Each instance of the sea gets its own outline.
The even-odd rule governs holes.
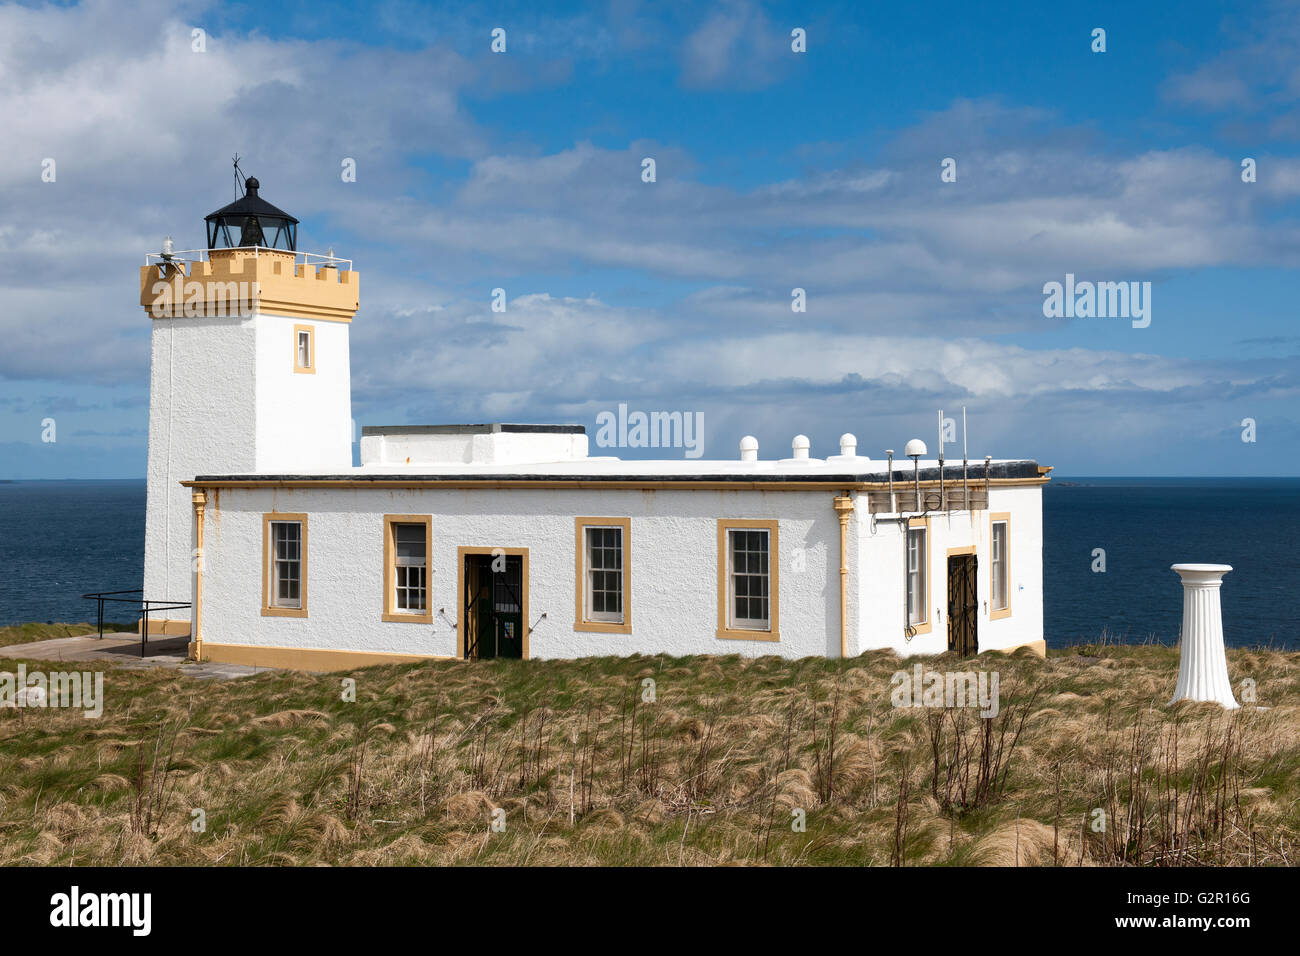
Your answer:
[[[1186,562],[1230,564],[1221,593],[1225,639],[1230,646],[1265,646],[1300,651],[1300,478],[1116,478],[1060,477],[1046,485],[1043,491],[1045,635],[1052,648],[1104,639],[1121,643],[1177,643],[1181,616],[1181,584],[1169,565]],[[83,593],[142,587],[145,481],[0,481],[0,625],[33,621],[76,622],[94,619],[94,603],[80,598]],[[129,621],[132,615],[118,613],[116,620]]]

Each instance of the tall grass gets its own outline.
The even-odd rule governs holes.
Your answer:
[[[108,668],[104,717],[92,721],[62,710],[0,711],[0,864],[578,864],[696,865],[729,863],[855,865],[1288,865],[1297,862],[1300,814],[1300,654],[1231,650],[1231,675],[1255,679],[1262,705],[1227,714],[1212,705],[1163,706],[1177,678],[1177,651],[1157,646],[1096,645],[1054,653],[1045,662],[1027,655],[927,659],[927,670],[999,670],[1002,690],[1000,712],[890,707],[890,677],[913,663],[879,651],[849,661],[646,657],[396,665],[356,671],[356,702],[342,700],[339,676],[271,672],[237,680],[198,682],[172,671]],[[199,833],[189,826],[194,809],[203,809],[209,826]],[[657,683],[654,703],[640,696],[647,676]]]

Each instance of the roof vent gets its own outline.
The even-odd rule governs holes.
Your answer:
[[[856,449],[857,441],[856,436],[850,433],[845,433],[840,438],[840,455],[843,457],[856,457]]]
[[[796,460],[807,460],[809,457],[810,441],[807,436],[800,434],[795,436],[792,442],[793,458]]]
[[[757,461],[759,445],[757,439],[753,436],[744,436],[740,442],[740,451],[741,461]]]

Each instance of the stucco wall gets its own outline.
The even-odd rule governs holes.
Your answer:
[[[191,557],[193,542],[191,491],[178,483],[202,473],[229,473],[259,470],[345,470],[351,466],[348,324],[259,315],[250,318],[202,317],[153,319],[144,587],[146,598],[188,601],[191,590]],[[294,324],[309,324],[316,334],[314,375],[294,373]],[[168,619],[189,619],[188,611],[166,611]]]
[[[261,315],[256,317],[256,466],[254,470],[273,473],[299,473],[307,471],[339,471],[351,468],[349,333],[348,323]],[[315,337],[315,372],[310,374],[294,372],[296,348],[295,326],[309,326]],[[202,471],[228,473],[235,469],[210,462]]]
[[[145,598],[190,601],[193,529],[191,493],[178,482],[194,477],[201,469],[250,470],[254,467],[254,325],[239,317],[154,318],[152,328],[144,585]],[[188,611],[165,612],[171,619],[188,619]]]
[[[873,520],[870,515],[860,514],[858,524],[864,552],[870,555],[871,566],[859,580],[859,651],[873,647],[891,647],[902,655],[943,653],[948,647],[947,591],[947,551],[974,546],[977,554],[978,644],[980,651],[1011,648],[1043,639],[1043,627],[1041,487],[992,488],[989,511],[941,513],[930,514],[927,565],[929,580],[929,631],[908,637],[905,632],[905,557],[899,521]],[[990,513],[1011,513],[1009,541],[1011,615],[994,620],[990,612]]]
[[[839,525],[829,493],[782,492],[498,490],[399,490],[363,489],[221,489],[210,493],[205,518],[203,638],[209,642],[454,656],[458,645],[452,624],[460,619],[456,561],[458,546],[529,548],[530,657],[552,658],[631,653],[780,655],[790,657],[839,655]],[[780,642],[717,639],[717,521],[717,517],[780,519]],[[575,632],[574,516],[630,516],[632,635]],[[381,621],[383,559],[382,519],[384,514],[431,514],[433,547],[430,578],[433,624]],[[263,512],[308,513],[308,618],[261,616]]]

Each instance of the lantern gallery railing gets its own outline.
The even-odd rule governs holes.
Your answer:
[[[289,251],[262,246],[256,246],[221,248],[215,250],[199,249],[172,251],[165,243],[163,252],[146,254],[145,267],[156,265],[175,267],[194,262],[201,261],[213,251],[224,253],[235,251],[252,252],[254,258],[258,258],[261,251],[275,253],[277,257],[284,255]],[[328,254],[322,254],[294,251],[295,263],[321,267],[343,268],[350,271],[353,267],[353,260],[334,256],[332,252]]]

